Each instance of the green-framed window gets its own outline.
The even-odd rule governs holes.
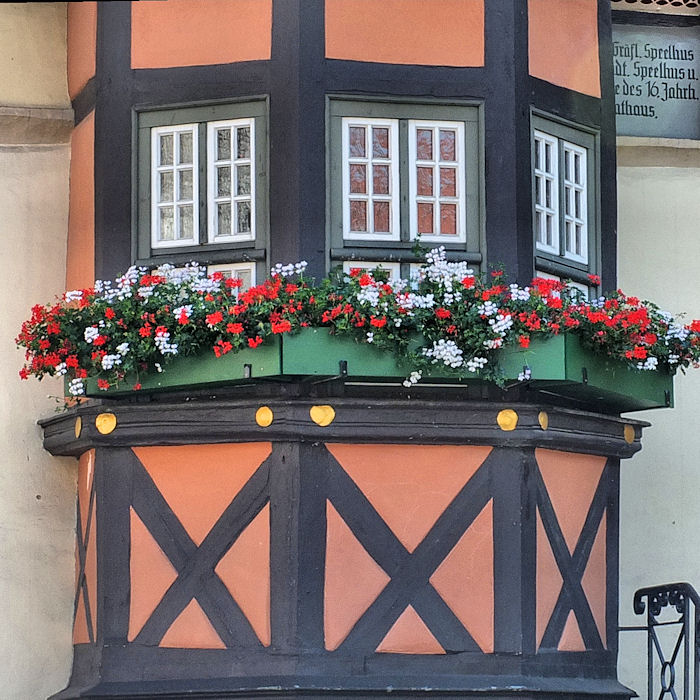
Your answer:
[[[599,188],[597,176],[597,164],[599,160],[599,142],[597,132],[583,127],[538,114],[531,114],[533,236],[536,270],[589,285],[588,275],[596,273],[599,268],[600,234],[599,211]]]
[[[135,111],[135,191],[137,195],[134,222],[134,258],[139,262],[156,264],[166,259],[175,263],[195,258],[203,262],[228,262],[264,258],[268,240],[268,107],[266,98],[256,98],[238,102]]]
[[[417,258],[412,251],[417,237],[425,247],[441,245],[478,265],[483,251],[483,214],[482,210],[483,164],[479,105],[473,103],[397,101],[368,98],[329,97],[327,101],[328,134],[327,141],[327,230],[331,266],[350,260],[400,263],[405,267]]]

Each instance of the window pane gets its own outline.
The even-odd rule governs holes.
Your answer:
[[[571,164],[571,153],[568,149],[564,149],[565,168],[564,169],[565,174],[568,179],[572,179]]]
[[[231,192],[231,171],[230,166],[222,166],[217,168],[217,196],[230,196]]]
[[[573,240],[572,242],[573,234],[573,225],[571,221],[566,221],[565,226],[565,247],[567,251],[573,251]]]
[[[433,220],[433,204],[420,202],[418,204],[418,232],[423,234],[433,233],[434,229]]]
[[[367,231],[367,207],[365,201],[351,200],[350,203],[350,231]]]
[[[160,179],[160,195],[159,200],[162,202],[168,202],[173,201],[173,175],[172,171],[168,171],[159,173]]]
[[[193,214],[192,205],[178,206],[179,222],[179,239],[193,239]]]
[[[193,198],[193,172],[189,169],[178,171],[179,185],[179,200],[189,200]]]
[[[389,194],[389,165],[375,165],[373,168],[373,194]]]
[[[545,182],[545,207],[552,209],[552,181],[548,179]]]
[[[575,203],[575,216],[578,220],[582,218],[581,193],[577,189],[574,193]]]
[[[433,137],[433,132],[429,129],[417,129],[416,135],[417,157],[420,160],[433,160],[433,147],[432,143]]]
[[[440,158],[444,161],[456,161],[456,132],[451,130],[440,130],[439,134],[440,142]]]
[[[159,211],[160,224],[159,239],[162,241],[169,241],[174,239],[174,224],[173,207],[161,207]]]
[[[350,164],[350,191],[353,193],[366,193],[366,166],[363,164]]]
[[[544,188],[543,179],[541,176],[536,176],[536,201],[535,199],[537,205],[543,205],[543,186]]]
[[[452,197],[456,196],[456,170],[453,168],[440,168],[440,195],[444,197]]]
[[[173,134],[162,134],[160,137],[160,165],[173,165]]]
[[[230,129],[226,128],[217,130],[217,160],[228,160],[231,156],[231,134]]]
[[[181,132],[179,135],[179,164],[188,164],[193,162],[193,141],[191,132]]]
[[[365,157],[366,153],[365,146],[365,127],[349,127],[349,145],[350,157]]]
[[[535,138],[535,169],[540,170],[541,168],[541,152],[543,145],[542,139]]]
[[[577,184],[581,184],[581,159],[580,155],[576,154],[574,156],[574,180]]]
[[[390,206],[389,202],[374,202],[374,228],[375,232],[388,233],[390,230],[389,224],[390,218]]]
[[[550,215],[546,215],[546,244],[549,246],[553,246],[554,242],[553,231],[553,217]]]
[[[418,177],[417,186],[417,192],[419,196],[433,196],[433,169],[429,167],[418,167],[417,170]]]
[[[243,165],[241,166],[237,166],[237,195],[246,195],[251,193],[250,172],[250,165]]]
[[[545,142],[545,170],[548,174],[552,172],[552,167],[551,150],[552,152],[551,144]]]
[[[373,143],[373,157],[380,158],[389,158],[389,128],[380,128],[372,127]]]
[[[230,203],[226,202],[217,204],[217,231],[218,235],[231,235],[231,207]]]
[[[249,233],[251,229],[251,216],[250,203],[243,201],[237,203],[237,213],[238,233]]]
[[[576,233],[575,240],[575,253],[580,256],[583,255],[583,229],[581,225],[576,225],[575,229]]]
[[[541,211],[535,211],[535,228],[537,241],[541,243],[544,242],[543,227],[543,219]]]
[[[455,204],[440,204],[441,226],[441,233],[443,234],[456,235],[457,232],[456,227],[456,212],[457,208]]]
[[[250,158],[250,127],[241,127],[237,129],[237,157],[240,159],[245,159]]]

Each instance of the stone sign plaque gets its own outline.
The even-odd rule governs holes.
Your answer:
[[[654,27],[615,25],[613,29],[613,49],[617,135],[695,139],[700,139],[700,28]]]

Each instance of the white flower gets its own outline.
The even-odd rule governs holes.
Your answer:
[[[637,363],[637,369],[642,370],[646,370],[651,371],[657,369],[658,361],[657,357],[652,356],[646,358],[645,363]]]
[[[97,326],[90,326],[84,329],[84,339],[88,344],[92,344],[95,339],[100,335],[99,330]]]
[[[116,349],[117,351],[120,355],[124,356],[128,353],[129,349],[130,346],[128,342],[124,342],[119,345],[118,345]]]
[[[65,362],[62,362],[57,365],[56,364],[55,371],[56,375],[61,376],[65,375],[67,372],[67,366]]]
[[[423,348],[423,353],[426,357],[433,358],[433,365],[440,361],[448,367],[457,368],[463,365],[463,351],[458,347],[454,341],[450,340],[441,339],[434,343],[432,348]]]
[[[188,319],[191,316],[193,311],[193,306],[191,303],[186,305],[180,306],[174,309],[173,314],[176,319],[178,319],[182,316],[183,312]]]
[[[69,385],[68,390],[71,395],[76,396],[84,394],[84,388],[83,379],[75,378],[70,381]]]
[[[465,366],[469,372],[476,372],[483,368],[488,362],[487,358],[483,357],[476,356],[466,361]]]
[[[518,377],[518,381],[521,382],[525,381],[530,380],[531,376],[531,370],[530,368],[526,366],[523,371],[519,373]]]
[[[373,342],[374,334],[373,332],[368,332],[366,336],[366,339],[368,343],[372,343]]]
[[[498,309],[498,305],[493,302],[489,300],[479,305],[478,309],[478,313],[482,316],[491,316],[497,313]]]
[[[530,292],[529,287],[521,288],[516,284],[512,284],[509,286],[511,298],[514,300],[526,301],[530,299]]]
[[[407,379],[403,381],[403,386],[409,388],[418,382],[422,377],[422,371],[412,371]]]
[[[69,302],[77,300],[81,300],[83,296],[83,290],[73,290],[65,293],[64,296],[66,302]]]
[[[491,325],[493,332],[498,334],[502,337],[504,337],[513,324],[512,318],[510,314],[498,314],[495,319],[489,319],[489,325]]]
[[[112,369],[115,365],[119,365],[122,361],[122,356],[119,354],[108,355],[110,354],[103,356],[101,363],[103,369],[108,370]]]
[[[154,338],[154,343],[162,355],[171,354],[178,354],[178,347],[177,343],[169,343],[170,334],[167,330],[162,330],[157,332]]]

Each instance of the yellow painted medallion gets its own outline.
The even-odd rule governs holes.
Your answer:
[[[538,415],[538,421],[543,431],[548,429],[549,421],[548,414],[542,410]]]
[[[504,409],[499,412],[497,418],[497,422],[500,428],[504,431],[511,431],[516,428],[518,421],[518,415],[513,409]]]
[[[79,415],[75,420],[74,431],[75,437],[77,440],[80,436],[82,431],[82,419]]]
[[[116,428],[117,422],[117,418],[115,414],[111,413],[101,413],[95,417],[95,424],[99,433],[106,435],[111,433]]]
[[[313,422],[322,427],[325,427],[331,424],[335,418],[335,412],[331,405],[316,405],[311,407],[309,413]]]
[[[630,444],[634,443],[635,439],[635,431],[634,426],[629,424],[624,425],[624,438],[626,442]]]
[[[263,427],[267,427],[273,423],[274,417],[273,411],[269,407],[265,406],[261,406],[256,412],[255,417],[256,422],[259,426]]]

